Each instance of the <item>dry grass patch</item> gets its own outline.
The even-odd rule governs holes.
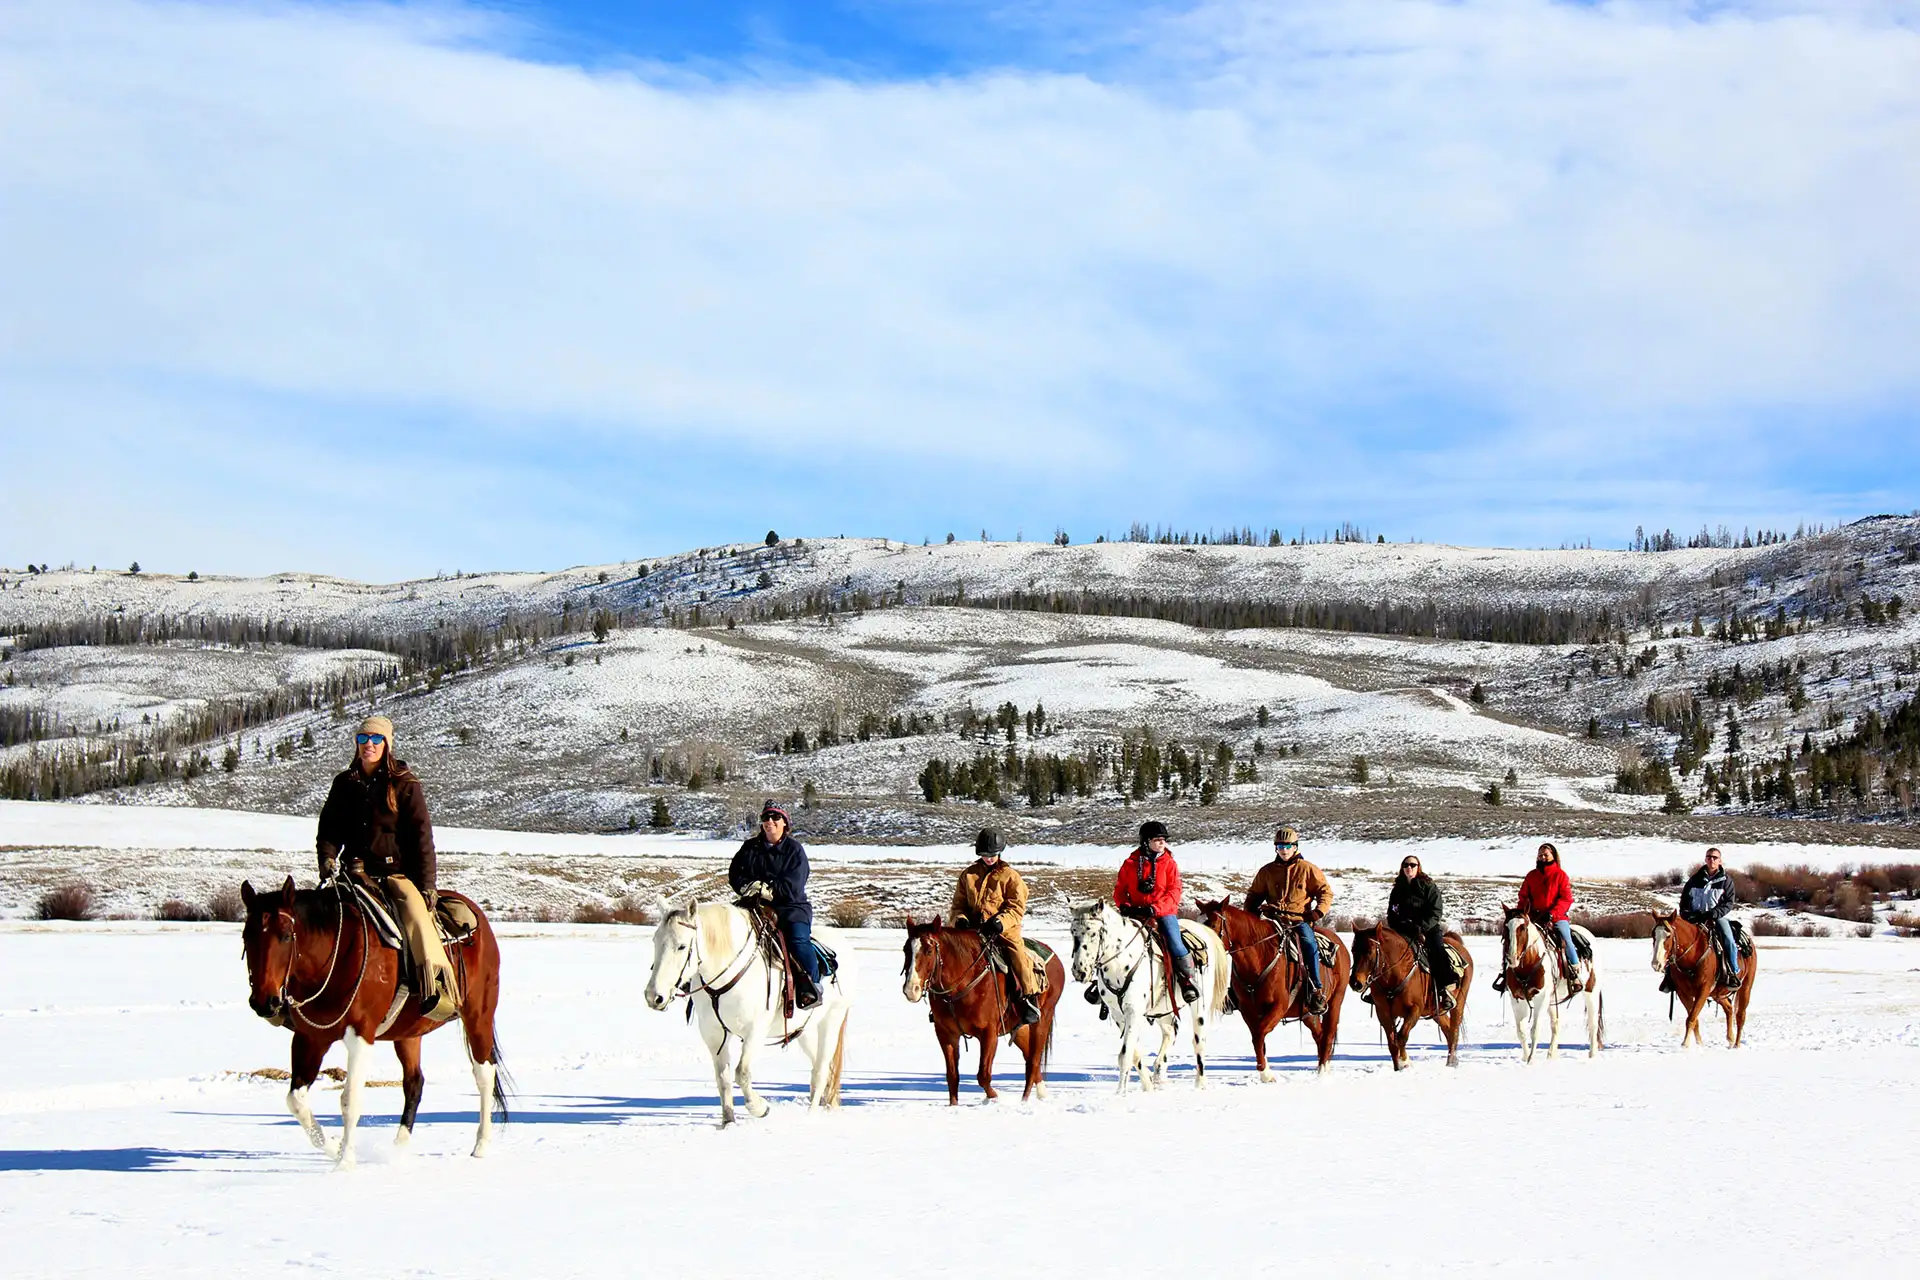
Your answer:
[[[94,914],[94,894],[91,886],[82,882],[74,882],[51,889],[41,895],[36,906],[37,919],[77,921],[91,919]]]

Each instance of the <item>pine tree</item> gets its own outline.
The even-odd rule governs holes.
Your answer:
[[[650,825],[655,828],[668,828],[672,826],[672,817],[664,796],[656,796],[652,803]]]

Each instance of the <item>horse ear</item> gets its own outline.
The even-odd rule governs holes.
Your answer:
[[[247,910],[251,912],[255,899],[255,893],[249,881],[244,880],[240,890],[243,903]]]
[[[289,874],[281,890],[281,896],[286,902],[291,903],[295,900],[297,889],[294,877]]]
[[[655,897],[649,905],[650,910],[656,923],[665,919],[672,909],[671,905],[664,895]]]
[[[943,919],[941,913],[935,913],[928,922],[931,928],[938,928],[942,927]]]

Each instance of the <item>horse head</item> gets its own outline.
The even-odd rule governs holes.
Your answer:
[[[1656,911],[1650,912],[1655,922],[1651,935],[1652,943],[1652,969],[1663,973],[1669,966],[1672,956],[1673,925],[1678,913]]]
[[[1077,982],[1092,982],[1095,976],[1095,960],[1106,936],[1108,915],[1111,909],[1103,899],[1085,905],[1072,908],[1070,926],[1073,943],[1072,952],[1072,973]]]
[[[1349,984],[1351,991],[1360,992],[1371,981],[1373,960],[1378,926],[1355,929],[1351,951],[1351,966]]]
[[[651,971],[643,993],[646,1004],[656,1011],[664,1011],[677,996],[689,994],[692,984],[698,977],[698,926],[692,911],[684,907],[670,908],[662,914],[653,934],[654,955]]]
[[[909,915],[906,921],[907,936],[903,948],[903,993],[907,1001],[917,1003],[922,999],[937,977],[939,955],[936,948],[921,946],[922,940],[944,928],[942,918],[937,914],[925,922],[917,922]]]
[[[283,1025],[286,1011],[286,989],[297,952],[297,888],[291,875],[277,892],[256,893],[249,882],[243,882],[241,893],[245,914],[242,938],[250,985],[249,1008],[274,1025]]]

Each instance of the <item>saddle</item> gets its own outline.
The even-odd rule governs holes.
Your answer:
[[[738,898],[734,904],[745,911],[752,922],[758,947],[768,967],[782,977],[782,1004],[784,1017],[791,1019],[795,1011],[795,979],[793,961],[784,930],[773,907],[762,898]],[[822,985],[833,979],[838,970],[837,953],[817,937],[810,940],[817,958]]]
[[[1044,943],[1031,939],[1022,938],[1022,942],[1029,953],[1037,988],[1036,995],[1045,993],[1049,988],[1047,965],[1056,953]],[[993,937],[986,949],[990,964],[993,970],[1011,981],[1011,968],[1007,953],[1007,943],[1003,937]]]
[[[1432,976],[1433,969],[1424,938],[1400,934],[1410,943],[1416,967]],[[1456,979],[1467,971],[1467,956],[1463,945],[1450,938],[1445,939],[1453,974],[1451,978]]]

